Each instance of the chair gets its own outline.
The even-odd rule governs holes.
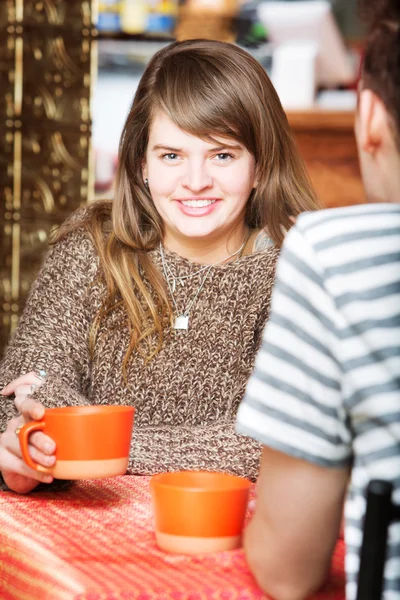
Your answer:
[[[360,562],[358,580],[357,600],[381,600],[382,594],[387,541],[389,524],[393,521],[400,519],[400,507],[392,504],[392,494],[393,486],[391,482],[380,480],[372,480],[369,484],[367,490],[367,500],[363,531],[363,538],[360,556]]]

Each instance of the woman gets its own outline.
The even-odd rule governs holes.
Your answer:
[[[61,229],[54,246],[33,288],[23,315],[0,368],[0,379],[5,388],[1,411],[0,468],[6,485],[21,494],[52,478],[30,470],[22,461],[16,430],[27,420],[41,418],[45,406],[99,403],[133,404],[136,408],[129,472],[148,474],[163,470],[201,468],[224,470],[256,478],[260,447],[234,433],[233,421],[248,378],[267,316],[278,248],[291,222],[300,212],[316,208],[315,198],[294,144],[282,106],[263,68],[246,52],[230,44],[199,40],[172,44],[155,55],[143,75],[122,134],[114,202],[97,203],[76,213]],[[46,467],[54,464],[54,442],[40,432],[31,436],[31,456]],[[265,243],[265,227],[272,242]]]

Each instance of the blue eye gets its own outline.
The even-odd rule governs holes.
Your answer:
[[[173,160],[177,158],[179,156],[175,153],[166,153],[162,155],[162,158],[167,158],[169,160]]]
[[[231,158],[233,158],[233,155],[229,153],[218,153],[216,156],[219,160],[223,162]]]

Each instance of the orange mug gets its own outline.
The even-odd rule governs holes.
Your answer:
[[[124,474],[127,470],[132,432],[134,412],[134,407],[124,406],[99,405],[95,406],[63,407],[45,410],[44,418],[40,421],[32,421],[25,424],[18,433],[23,460],[33,469],[49,474],[58,479],[93,479]],[[33,431],[42,431],[56,442],[56,464],[52,467],[44,467],[34,462],[29,453],[28,446],[29,436]]]
[[[225,473],[201,471],[182,471],[154,475],[150,481],[155,519],[155,533],[158,546],[162,549],[172,552],[189,554],[230,550],[240,546],[251,482],[244,478]]]

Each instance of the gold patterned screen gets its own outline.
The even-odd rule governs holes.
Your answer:
[[[28,291],[39,269],[48,245],[48,234],[77,207],[91,199],[93,191],[93,175],[91,145],[91,102],[93,79],[97,66],[93,24],[94,0],[0,0],[0,354],[10,334],[15,328]]]

